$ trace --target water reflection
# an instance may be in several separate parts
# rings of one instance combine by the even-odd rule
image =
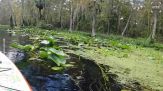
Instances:
[[[12,42],[12,38],[11,37],[6,31],[0,30],[0,51],[3,51],[3,39],[5,39],[5,43],[6,47],[5,50],[8,51],[9,50],[9,46],[8,45]]]
[[[15,34],[9,33],[7,32],[9,31],[4,30],[0,30],[0,50],[2,53],[5,49],[5,54],[14,62],[21,60],[23,60],[21,59],[25,56],[23,55],[25,54],[18,52],[19,51],[15,49],[10,46],[11,44],[16,42],[22,44],[24,44],[25,43],[27,39],[24,39],[26,38]],[[5,43],[5,47],[4,46]],[[4,41],[5,39],[5,42]]]

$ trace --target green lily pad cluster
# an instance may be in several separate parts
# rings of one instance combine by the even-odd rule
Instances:
[[[65,64],[66,66],[66,61],[65,59],[66,55],[61,49],[58,45],[57,47],[56,40],[53,36],[49,36],[48,38],[47,36],[43,38],[41,36],[39,40],[38,38],[32,41],[35,41],[31,44],[24,45],[16,44],[17,43],[12,44],[12,47],[19,49],[23,51],[30,57],[28,57],[29,61],[31,59],[38,59],[43,61],[44,62],[49,63],[50,66],[52,66],[50,67],[54,69],[56,67],[64,67]]]

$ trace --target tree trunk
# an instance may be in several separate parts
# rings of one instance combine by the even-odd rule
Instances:
[[[12,30],[14,28],[14,24],[13,17],[11,14],[10,19],[10,26]]]
[[[24,22],[25,21],[24,18],[24,9],[25,11],[24,6],[24,0],[21,0],[22,6],[22,12],[21,10],[22,14],[22,17],[21,15],[22,19],[21,22],[23,23],[20,25],[24,26],[25,25]]]
[[[155,11],[154,16],[154,22],[152,31],[151,40],[153,41],[155,38],[156,31],[157,21],[157,13]]]
[[[118,35],[120,32],[120,23],[121,25],[120,18],[120,14],[118,12],[118,16],[117,23],[118,21],[117,29],[118,33],[117,31]]]
[[[121,5],[118,5],[118,9],[117,16],[118,16],[117,19],[118,17],[117,22],[118,22],[117,29],[117,34],[121,33],[120,27],[121,25],[121,18],[120,20],[121,16],[121,12],[120,12],[122,9]]]
[[[42,17],[41,13],[41,9],[39,9],[39,17],[40,21]]]
[[[94,5],[92,15],[92,36],[94,37],[96,35],[96,31],[95,27],[96,23],[96,13],[95,2],[94,0]]]
[[[129,25],[129,23],[131,19],[131,14],[128,19],[125,27],[121,35],[124,36],[125,33]]]
[[[74,9],[73,18],[73,30],[75,27],[75,22],[77,17],[78,11],[79,9],[77,4],[77,6],[75,10]]]
[[[113,4],[113,0],[107,0],[108,9],[107,12],[107,16],[108,14],[107,18],[108,16],[107,27],[107,34],[111,33],[110,32],[110,28],[111,22],[110,22],[112,11]]]
[[[14,28],[15,24],[14,25],[15,22],[15,18],[14,20],[15,16],[14,18],[14,12],[10,2],[8,0],[8,4],[10,9],[10,25],[12,29]]]
[[[63,28],[62,21],[62,5],[63,1],[62,0],[60,1],[59,10],[59,18],[60,28]]]
[[[70,12],[70,24],[69,31],[72,32],[73,22],[73,5],[71,3]]]
[[[92,26],[92,36],[94,37],[96,35],[95,31],[96,31],[95,27],[96,21],[96,17],[97,16],[93,15]]]
[[[107,26],[107,34],[110,34],[110,19],[108,19]]]

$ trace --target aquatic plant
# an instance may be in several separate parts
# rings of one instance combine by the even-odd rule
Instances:
[[[52,37],[54,36],[48,36],[50,37],[45,36],[47,37],[39,38],[40,39],[36,38],[34,39],[33,37],[34,41],[33,44],[21,45],[16,43],[12,44],[12,47],[19,49],[24,52],[29,56],[28,59],[29,60],[40,60],[49,64],[52,69],[56,70],[58,70],[62,68],[66,64],[66,59],[65,61],[66,54],[62,51],[60,47],[55,44],[56,42],[56,40]],[[57,67],[57,68],[58,69],[54,68]],[[60,68],[58,68],[58,67],[62,67]]]

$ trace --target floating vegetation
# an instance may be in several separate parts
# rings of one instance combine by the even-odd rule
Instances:
[[[66,65],[66,58],[65,60],[66,55],[61,49],[60,47],[56,45],[56,40],[52,37],[54,36],[48,36],[50,37],[46,37],[39,39],[35,40],[34,38],[34,42],[31,44],[24,45],[16,44],[17,43],[12,44],[12,47],[17,48],[26,53],[28,57],[29,58],[25,60],[28,60],[33,61],[37,63],[41,63],[46,64],[44,63],[48,64],[48,67],[52,68],[54,70],[59,70],[64,68],[64,65]]]

